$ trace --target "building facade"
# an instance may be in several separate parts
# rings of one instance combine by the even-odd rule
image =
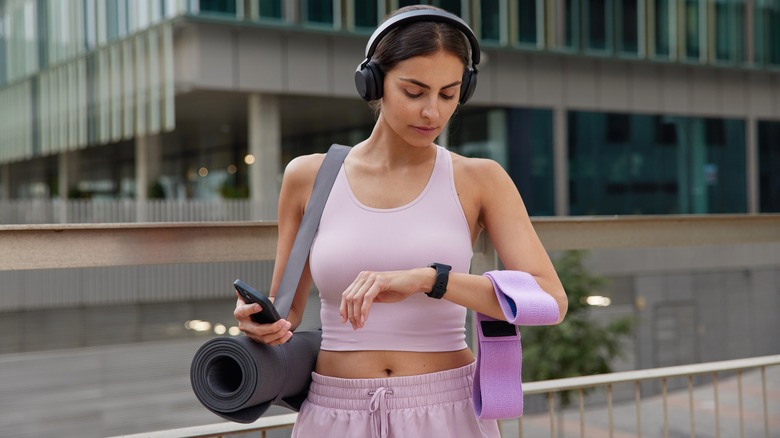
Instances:
[[[4,0],[0,7],[0,200],[33,199],[193,200],[247,198],[257,207],[256,219],[275,219],[276,195],[284,165],[295,155],[325,150],[331,142],[353,144],[369,134],[374,116],[355,93],[352,77],[371,31],[389,10],[414,2],[398,0],[357,1],[339,0],[139,0]],[[464,155],[491,157],[504,165],[516,182],[533,215],[670,214],[780,212],[780,2],[773,0],[445,0],[428,2],[463,16],[482,40],[483,61],[474,100],[460,109],[439,142]]]

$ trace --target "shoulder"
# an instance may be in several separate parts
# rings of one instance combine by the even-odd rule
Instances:
[[[311,174],[316,175],[325,157],[325,153],[323,153],[304,155],[296,157],[287,164],[284,171],[285,177],[294,178],[305,178]]]
[[[310,154],[296,157],[286,165],[283,176],[280,194],[280,210],[283,205],[292,207],[302,212],[311,194],[316,176],[324,160],[325,154]]]
[[[324,159],[325,154],[314,154],[299,156],[290,161],[285,168],[283,178],[283,185],[293,186],[298,189],[308,186],[311,188]]]
[[[497,162],[491,159],[481,158],[473,158],[465,157],[454,152],[450,152],[452,159],[454,176],[470,185],[490,187],[496,183],[503,184],[511,181],[505,169]]]
[[[516,185],[504,168],[497,162],[491,159],[479,158],[469,158],[453,153],[453,172],[457,189],[465,211],[472,211],[472,215],[482,226],[488,226],[488,216],[501,216],[508,213],[506,209],[515,206],[524,210],[523,203]]]

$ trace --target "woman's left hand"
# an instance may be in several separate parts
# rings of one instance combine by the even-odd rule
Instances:
[[[340,315],[343,324],[349,321],[354,329],[362,328],[367,320],[371,306],[373,302],[384,303],[393,303],[401,301],[413,294],[430,291],[435,280],[435,270],[428,268],[419,268],[401,271],[376,272],[366,271],[361,272],[348,288],[343,293],[340,308]]]

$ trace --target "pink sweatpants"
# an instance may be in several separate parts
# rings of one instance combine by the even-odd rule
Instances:
[[[327,437],[349,438],[424,437],[501,437],[496,420],[478,420],[475,416],[472,403],[472,383],[475,363],[464,367],[435,373],[414,376],[371,379],[343,379],[324,376],[314,373],[308,397],[301,409],[292,434],[292,438]]]

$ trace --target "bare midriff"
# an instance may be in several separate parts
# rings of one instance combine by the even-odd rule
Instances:
[[[396,377],[417,375],[438,372],[462,367],[471,364],[475,359],[472,352],[467,348],[459,351],[443,352],[376,351],[336,351],[320,350],[315,371],[319,374],[332,377],[351,379]]]

